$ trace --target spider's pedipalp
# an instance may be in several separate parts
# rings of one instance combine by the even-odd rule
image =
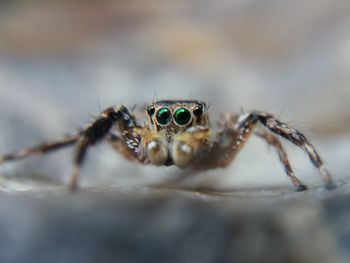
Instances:
[[[168,148],[166,140],[161,137],[157,136],[147,143],[145,145],[146,150],[148,159],[151,163],[158,166],[162,165],[166,165],[167,162],[169,158]]]
[[[130,149],[133,148],[135,154],[132,158],[128,158],[127,154],[125,154],[125,144],[119,145],[119,147],[116,149],[129,159],[133,159],[140,162],[144,164],[150,163],[157,166],[164,165],[169,165],[169,160],[171,159],[169,155],[168,147],[168,143],[165,138],[158,133],[146,126],[141,128],[133,129],[133,133],[139,137],[134,142],[132,148],[128,147],[130,153]]]
[[[184,132],[174,137],[171,154],[173,159],[174,164],[181,168],[185,168],[187,167],[201,157],[200,155],[204,154],[206,150],[210,147],[211,134],[210,129],[199,126],[200,127],[192,127],[188,129]]]

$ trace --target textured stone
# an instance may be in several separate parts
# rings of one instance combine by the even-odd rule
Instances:
[[[317,189],[305,194],[279,190],[224,193],[203,193],[192,191],[169,189],[107,187],[105,188],[86,188],[75,194],[69,194],[66,189],[58,188],[45,191],[30,191],[19,193],[2,193],[0,200],[0,262],[42,262],[200,262],[341,262],[339,254],[349,243],[349,232],[345,235],[341,230],[349,214],[339,207],[350,196],[332,197],[336,193],[317,195]],[[340,242],[340,249],[336,248]]]

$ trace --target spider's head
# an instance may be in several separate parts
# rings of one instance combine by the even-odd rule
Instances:
[[[163,132],[166,137],[169,138],[176,134],[183,132],[189,128],[198,126],[209,127],[209,120],[207,108],[207,104],[203,101],[191,100],[165,100],[163,101],[158,101],[146,107],[146,111],[148,115],[150,120],[151,126],[155,131]]]

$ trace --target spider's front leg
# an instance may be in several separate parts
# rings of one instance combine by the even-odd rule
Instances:
[[[318,169],[322,178],[327,189],[332,189],[336,187],[330,175],[325,167],[323,162],[320,156],[313,146],[309,141],[302,133],[295,129],[290,127],[286,124],[276,119],[271,115],[266,113],[260,112],[253,112],[246,116],[246,121],[256,121],[260,122],[263,126],[267,127],[270,131],[286,139],[292,143],[296,145],[305,151],[309,157],[314,166]]]
[[[79,139],[80,138],[80,134],[76,134],[76,135],[67,136],[64,138],[60,140],[44,143],[34,147],[30,148],[24,149],[18,152],[0,156],[0,164],[6,162],[19,160],[28,157],[41,155],[75,144]]]
[[[124,106],[119,107],[114,107],[106,109],[91,125],[74,135],[68,136],[63,139],[41,144],[37,146],[19,151],[19,152],[0,156],[0,164],[5,162],[17,160],[36,155],[41,155],[72,145],[77,144],[76,154],[74,160],[74,172],[70,181],[70,186],[73,191],[77,188],[78,181],[80,174],[80,168],[85,158],[86,154],[88,148],[100,141],[108,135],[110,140],[112,138],[117,139],[110,132],[111,127],[117,123],[121,132],[122,130],[123,142],[127,143],[134,142],[138,142],[137,134],[132,131],[137,126],[134,118]],[[130,148],[128,148],[130,156],[138,156],[137,153]]]
[[[77,189],[79,179],[80,175],[80,169],[85,159],[88,148],[104,139],[114,140],[115,141],[120,138],[114,136],[111,132],[111,128],[115,125],[117,125],[122,134],[122,138],[125,143],[133,143],[139,141],[138,135],[134,133],[134,130],[137,126],[136,122],[134,118],[129,112],[126,107],[122,106],[108,108],[90,125],[82,132],[81,137],[78,143],[74,159],[74,170],[70,180],[70,187],[73,191]],[[133,156],[137,156],[136,151],[133,151]],[[131,153],[131,148],[129,148]]]
[[[258,124],[261,124],[274,134],[278,135],[288,140],[302,149],[307,153],[311,161],[318,169],[324,181],[326,188],[331,189],[335,187],[331,177],[327,171],[319,155],[315,149],[302,133],[293,128],[288,127],[286,124],[281,122],[268,113],[260,112],[253,112],[249,113],[245,113],[238,116],[227,115],[221,132],[219,133],[217,141],[213,144],[209,154],[198,163],[199,168],[216,167],[225,167],[233,160],[235,156],[242,147],[252,133],[253,128]],[[264,133],[258,135],[266,140],[270,144],[274,146],[278,153],[281,161],[285,168],[286,173],[291,179],[297,191],[306,190],[307,188],[294,174],[289,163],[287,156],[278,139],[271,134]]]
[[[297,192],[298,191],[302,191],[307,190],[307,186],[300,181],[295,175],[288,159],[287,153],[285,151],[280,140],[275,136],[266,132],[262,131],[258,131],[260,132],[255,132],[255,134],[263,139],[270,145],[276,149],[277,153],[286,173],[290,178]]]
[[[253,112],[239,115],[226,114],[224,119],[221,125],[221,129],[214,140],[205,147],[201,154],[197,154],[198,158],[192,158],[190,165],[195,169],[200,170],[224,167],[228,166],[234,159],[240,150],[245,144],[253,132],[254,127],[259,123],[268,128],[274,134],[264,133],[256,134],[264,139],[277,150],[280,160],[284,166],[286,173],[290,178],[296,190],[300,191],[308,189],[294,174],[289,162],[286,154],[279,140],[273,134],[279,135],[303,149],[308,155],[313,164],[317,167],[325,183],[326,188],[331,189],[335,187],[331,177],[327,171],[319,155],[315,149],[303,134],[281,122],[269,114],[261,112]]]

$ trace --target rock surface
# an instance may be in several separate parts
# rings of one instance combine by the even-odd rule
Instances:
[[[0,193],[0,262],[126,262],[300,262],[348,262],[350,254],[348,248],[350,244],[349,213],[350,183],[345,181],[340,183],[338,189],[331,192],[318,188],[299,193],[286,189],[238,191],[221,193],[190,191],[186,190],[142,187],[118,187],[114,186],[83,189],[76,194],[69,194],[65,188],[57,188],[7,193]]]

